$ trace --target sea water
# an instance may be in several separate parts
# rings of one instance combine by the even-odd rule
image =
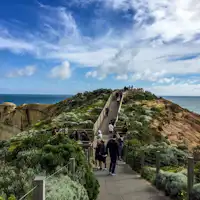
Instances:
[[[173,102],[174,103],[175,103],[181,106],[182,107],[194,112],[200,114],[200,97],[192,96],[164,96],[162,97]]]
[[[38,103],[43,104],[53,104],[66,99],[67,98],[68,98],[73,95],[39,95],[31,94],[33,95],[27,94],[0,94],[0,104],[4,103],[5,102],[11,102],[17,105],[28,104]]]

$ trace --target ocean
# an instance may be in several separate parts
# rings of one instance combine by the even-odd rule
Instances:
[[[200,98],[199,96],[195,97],[197,96],[164,96],[162,97],[173,102],[181,106],[182,107],[194,112],[198,114],[200,114]]]
[[[4,102],[11,102],[17,105],[21,105],[25,103],[28,104],[34,103],[47,104],[53,104],[61,101],[72,96],[73,95],[37,95],[21,94],[0,94],[0,104],[2,104]],[[162,97],[173,102],[179,105],[184,108],[197,113],[200,114],[200,97],[184,96],[164,96]]]
[[[25,103],[28,104],[36,103],[45,104],[53,104],[61,101],[66,99],[67,98],[73,96],[71,95],[39,95],[31,94],[33,95],[25,94],[0,94],[0,104],[2,104],[4,102],[11,102],[17,105],[21,105]]]

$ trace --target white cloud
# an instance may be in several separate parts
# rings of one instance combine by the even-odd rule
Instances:
[[[34,51],[34,46],[32,44],[19,39],[9,38],[5,38],[0,36],[0,51],[1,49],[3,50],[10,49],[14,52],[17,53],[24,52],[22,51],[30,52]]]
[[[157,95],[164,96],[171,96],[169,95],[176,96],[200,96],[200,84],[182,83],[179,83],[175,84],[166,85],[158,86],[153,86],[145,89],[152,91],[150,92],[152,92]]]
[[[116,76],[116,79],[119,80],[128,80],[128,75],[126,74],[122,74],[124,75],[120,75]]]
[[[47,12],[41,16],[41,24],[45,24],[40,34],[23,32],[23,38],[17,38],[8,34],[9,30],[4,33],[0,32],[0,49],[9,49],[13,51],[22,51],[34,53],[38,57],[44,59],[50,59],[62,62],[68,61],[77,64],[81,67],[95,67],[86,74],[86,77],[91,77],[99,79],[103,79],[108,75],[115,74],[117,80],[127,80],[128,77],[133,81],[141,80],[155,82],[158,84],[168,84],[176,82],[176,76],[185,75],[200,74],[200,60],[198,57],[190,60],[179,60],[182,56],[200,53],[199,43],[193,39],[200,33],[200,23],[199,19],[200,13],[200,2],[195,0],[185,0],[184,2],[179,0],[137,0],[95,0],[97,1],[105,2],[105,6],[115,9],[123,10],[132,9],[136,14],[133,21],[133,28],[117,34],[111,27],[106,34],[96,37],[87,37],[82,34],[72,15],[62,8],[53,8],[42,5],[40,6]],[[50,72],[52,77],[59,77],[63,79],[70,77],[72,73],[68,62]],[[80,3],[84,4],[84,0],[75,0]],[[173,58],[178,60],[175,62],[169,60]],[[151,18],[152,23],[145,23]],[[171,43],[177,39],[182,39],[177,42]],[[87,4],[94,0],[87,0]],[[65,70],[64,74],[59,72]],[[191,85],[193,82],[187,83]]]
[[[7,77],[12,78],[17,77],[28,76],[32,76],[36,71],[36,67],[34,66],[26,66],[25,68],[17,69],[15,69],[7,74]]]
[[[54,78],[58,78],[63,80],[66,79],[70,78],[72,73],[70,67],[70,65],[68,61],[66,61],[62,63],[62,65],[54,67],[55,68],[52,68],[50,75],[50,77]]]
[[[91,77],[95,78],[96,76],[97,78],[97,72],[95,71],[90,71],[86,73],[86,78]]]
[[[186,41],[190,41],[199,33],[200,27],[200,23],[199,19],[200,15],[200,1],[196,0],[183,0],[185,1],[177,0],[136,0],[106,0],[105,4],[115,9],[133,9],[137,14],[133,17],[138,23],[147,22],[150,18],[153,24],[149,24],[143,23],[142,28],[143,37],[147,39],[148,38],[153,38],[159,36],[162,40],[166,41],[170,41],[177,38],[177,37],[181,38]]]
[[[169,78],[162,78],[158,80],[158,83],[167,83],[167,84],[172,82],[175,81],[175,78],[173,77]]]

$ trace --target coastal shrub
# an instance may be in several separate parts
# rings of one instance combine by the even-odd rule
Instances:
[[[30,168],[24,168],[21,170],[16,169],[18,168],[7,166],[5,166],[0,168],[0,194],[4,193],[7,197],[11,195],[12,193],[18,199],[26,193],[30,188],[32,184],[36,171]]]
[[[8,200],[17,200],[15,196],[14,195],[10,195],[12,196],[8,197]],[[5,198],[1,196],[0,195],[0,200],[5,200]]]
[[[197,182],[200,183],[200,162],[198,162],[195,164],[195,168],[194,171]]]
[[[191,193],[191,199],[194,200],[200,200],[200,184],[195,184],[193,187],[193,189]]]
[[[187,180],[187,176],[181,173],[176,173],[160,170],[160,172],[157,177],[156,174],[156,168],[145,166],[141,171],[141,176],[144,178],[157,186],[157,189],[164,191],[166,195],[171,197],[173,199],[180,200],[184,200],[186,196]],[[194,194],[196,192],[195,190]]]
[[[84,187],[86,188],[89,199],[89,200],[93,200],[97,199],[97,197],[99,193],[99,187],[100,187],[99,183],[94,174],[92,170],[87,166],[86,168],[87,172],[86,174],[85,172],[85,182]]]
[[[82,128],[87,129],[92,129],[94,124],[91,120],[86,120],[88,121],[84,121],[79,123]]]
[[[145,166],[141,171],[141,176],[145,179],[149,181],[153,184],[155,183],[156,173],[156,168],[149,167]]]
[[[183,171],[185,168],[181,166],[164,166],[166,167],[162,167],[160,168],[164,171],[176,173],[179,172],[183,172]]]
[[[89,198],[85,189],[82,185],[74,181],[73,181],[67,176],[59,175],[61,176],[51,178],[51,179],[46,182],[46,199],[49,200],[67,200],[71,199],[82,200],[89,200]]]
[[[162,110],[158,107],[151,107],[151,111],[158,112],[158,113]]]
[[[158,99],[156,98],[158,97],[150,92],[146,91],[144,92],[145,96],[145,100],[151,100]]]
[[[68,164],[71,157],[75,157],[76,165],[77,169],[82,168],[85,174],[82,179],[83,184],[88,194],[90,200],[95,200],[98,194],[99,185],[91,169],[87,162],[83,151],[80,145],[79,145],[74,141],[69,139],[66,135],[62,134],[58,134],[53,136],[49,133],[48,138],[45,134],[43,139],[41,134],[36,134],[21,140],[16,148],[12,151],[10,151],[7,157],[5,170],[0,175],[0,177],[3,177],[1,185],[3,184],[5,179],[7,180],[7,184],[5,184],[1,187],[2,191],[7,195],[14,194],[17,198],[21,196],[26,193],[27,189],[30,189],[34,175],[38,173],[43,172],[48,175],[55,172],[57,168]],[[27,173],[23,168],[25,166],[29,167],[28,173],[32,169],[32,175],[26,175]],[[16,187],[17,183],[18,180],[21,184]],[[21,169],[23,169],[24,174],[22,174]],[[12,163],[12,167],[8,166]],[[12,145],[14,141],[12,141],[11,144]],[[37,169],[37,173],[36,173],[35,169]],[[12,176],[12,178],[8,177]],[[20,182],[22,179],[22,183]]]
[[[166,194],[172,198],[179,200],[179,199],[182,200],[183,198],[183,191],[186,191],[187,185],[187,177],[184,175],[180,173],[165,172],[161,171],[156,178],[155,182],[158,184],[156,184],[158,188],[159,189],[164,190]]]
[[[159,151],[160,151],[160,156],[161,164],[162,168],[164,166],[176,166],[180,165],[184,166],[186,161],[187,154],[184,152],[176,148],[171,146],[172,145],[167,145],[167,144],[163,142],[161,143],[155,143],[145,146],[144,150],[145,152],[145,158],[148,160],[149,164],[153,164],[155,160],[156,156],[156,152]]]

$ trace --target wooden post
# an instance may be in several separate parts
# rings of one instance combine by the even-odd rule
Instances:
[[[190,195],[193,188],[194,178],[194,158],[192,157],[188,157],[188,173],[187,178],[188,176],[188,181],[187,190],[188,200],[191,200]]]
[[[141,171],[144,167],[145,159],[145,153],[146,152],[142,151],[141,158],[141,164],[140,162],[141,166]]]
[[[160,151],[157,151],[156,154],[156,175],[158,175],[160,170]]]
[[[129,146],[127,144],[125,151],[126,149],[125,154],[125,161],[128,165],[128,154]]]
[[[90,162],[90,158],[91,152],[90,154],[91,149],[92,148],[88,147],[87,160],[88,158],[88,165]]]
[[[87,149],[84,148],[85,157],[87,158]]]
[[[160,169],[160,151],[157,151],[156,154],[156,181],[158,176],[159,175]],[[156,187],[158,187],[157,182],[156,183]]]
[[[70,171],[72,174],[72,179],[74,179],[75,171],[75,158],[70,158]]]
[[[43,176],[36,176],[34,180],[34,186],[37,186],[35,190],[33,190],[33,200],[45,200],[45,177]]]

